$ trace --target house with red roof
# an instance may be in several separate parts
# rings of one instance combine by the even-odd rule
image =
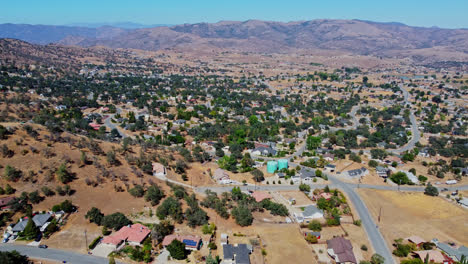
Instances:
[[[270,199],[272,198],[270,194],[267,193],[269,192],[261,191],[256,191],[252,193],[252,197],[257,201],[255,202],[260,202],[266,199]]]
[[[149,228],[143,225],[139,224],[132,224],[134,225],[125,226],[115,233],[111,235],[107,236],[103,238],[102,243],[105,244],[111,245],[117,248],[126,242],[131,245],[141,245],[144,240],[148,237],[151,232]]]
[[[9,197],[0,198],[0,211],[6,211],[10,210],[11,205],[10,207],[9,203],[16,197],[11,196],[7,196]]]

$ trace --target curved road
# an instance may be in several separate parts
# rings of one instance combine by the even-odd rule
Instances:
[[[410,141],[405,145],[397,149],[390,150],[388,151],[396,154],[400,154],[403,152],[410,150],[414,148],[416,143],[419,142],[420,138],[420,130],[419,132],[417,121],[415,116],[413,110],[410,110],[410,116],[409,116],[411,124],[411,129],[412,137]],[[409,93],[403,86],[399,86],[401,91],[402,91],[404,98],[405,105],[409,105],[410,104],[409,99]]]

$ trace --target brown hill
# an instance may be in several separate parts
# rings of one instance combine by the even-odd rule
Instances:
[[[151,50],[155,50],[171,48],[204,47],[212,47],[261,52],[288,52],[299,49],[304,50],[310,49],[337,50],[366,55],[393,56],[400,51],[410,51],[426,49],[422,56],[427,56],[427,49],[440,49],[468,54],[468,29],[448,29],[413,27],[397,23],[379,23],[355,20],[320,20],[293,22],[287,23],[251,20],[243,22],[230,22],[187,24],[170,27],[163,27],[133,30],[108,38],[93,39],[85,38],[72,43],[83,46],[90,46],[101,45],[116,48],[129,48]]]

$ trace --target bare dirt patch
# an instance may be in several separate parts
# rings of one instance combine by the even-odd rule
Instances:
[[[413,235],[417,235],[427,240],[437,238],[441,241],[452,241],[457,243],[468,244],[468,221],[468,211],[446,201],[442,198],[438,197],[432,197],[419,193],[399,192],[375,190],[368,190],[360,189],[358,191],[376,221],[380,209],[382,209],[382,215],[379,227],[383,235],[390,245],[394,239],[403,238]]]

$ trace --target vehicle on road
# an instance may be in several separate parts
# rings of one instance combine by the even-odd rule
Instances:
[[[38,248],[46,249],[49,247],[46,245],[39,245]]]

